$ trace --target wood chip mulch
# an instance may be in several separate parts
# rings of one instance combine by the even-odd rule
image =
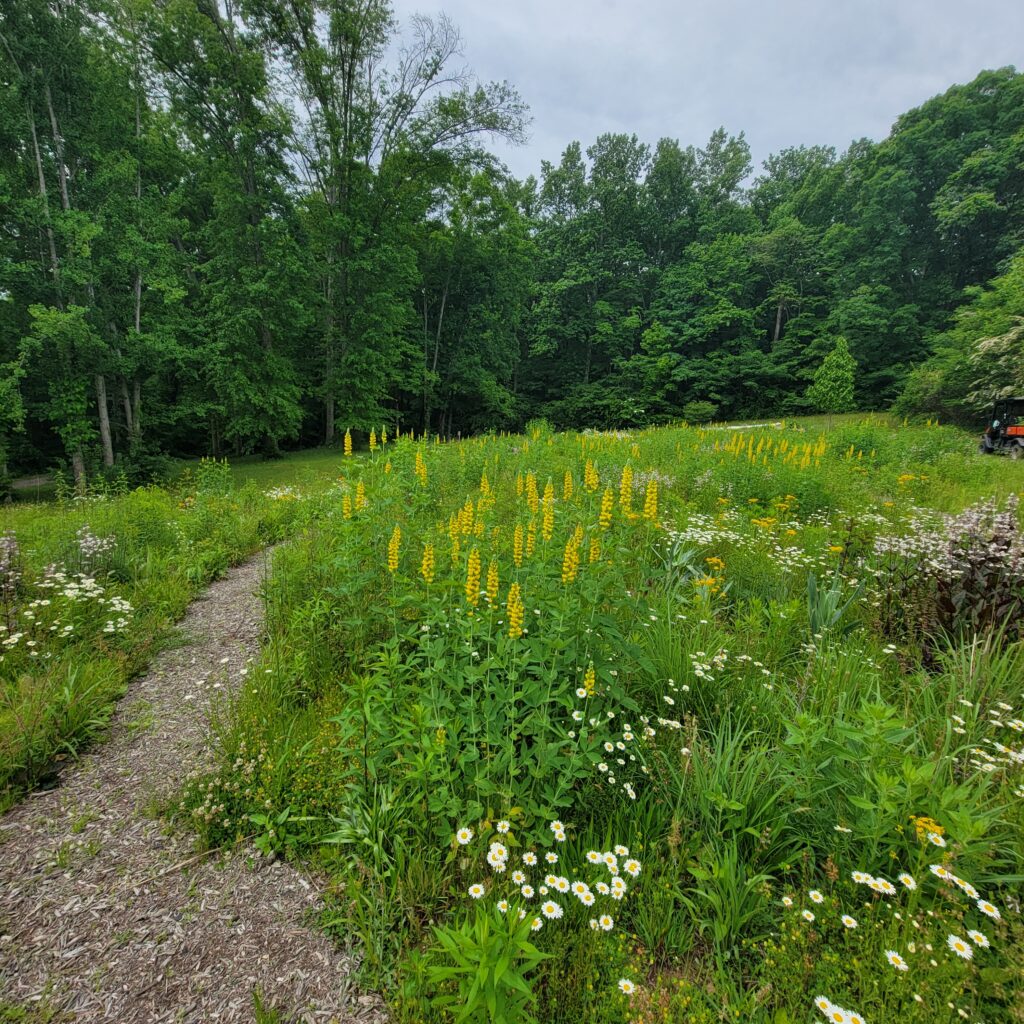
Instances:
[[[250,660],[257,656],[263,629],[262,603],[257,593],[266,572],[266,554],[233,569],[192,605],[182,623],[186,644],[161,653],[119,704],[108,738],[64,773],[59,788],[31,795],[0,820],[0,1001],[55,1014],[51,1019],[90,1022],[235,1022],[255,1020],[253,991],[285,1021],[377,1024],[388,1019],[378,996],[359,993],[352,980],[354,960],[308,923],[320,904],[317,882],[289,864],[267,861],[244,849],[230,856],[197,856],[193,836],[176,831],[153,813],[208,756],[208,717],[211,706],[240,683]]]

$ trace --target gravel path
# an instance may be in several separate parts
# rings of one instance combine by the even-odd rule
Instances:
[[[182,624],[186,644],[161,653],[120,703],[108,738],[66,773],[58,789],[32,795],[0,820],[0,1000],[61,1011],[54,1019],[95,1022],[230,1022],[254,1020],[253,990],[259,989],[264,1006],[277,1008],[282,1021],[380,1022],[386,1018],[378,998],[357,993],[350,979],[352,961],[306,922],[319,901],[316,883],[289,865],[263,861],[243,851],[231,857],[196,857],[192,837],[173,831],[152,812],[205,757],[210,702],[239,684],[248,661],[258,653],[262,630],[262,605],[257,593],[265,572],[265,554],[235,568],[191,606]]]

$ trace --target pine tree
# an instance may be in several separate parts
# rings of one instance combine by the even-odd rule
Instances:
[[[854,407],[854,389],[856,366],[855,362],[849,351],[846,339],[840,336],[815,373],[814,379],[806,394],[807,399],[815,409],[828,414],[828,426],[831,430],[833,414],[851,411]]]

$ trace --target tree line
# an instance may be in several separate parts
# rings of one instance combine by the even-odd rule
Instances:
[[[855,141],[843,154],[824,146],[796,147],[772,155],[755,175],[745,137],[717,130],[702,147],[607,133],[517,181],[485,147],[496,137],[521,142],[528,131],[528,109],[512,84],[480,82],[462,65],[458,29],[444,16],[397,23],[387,0],[7,0],[0,18],[0,469],[65,464],[78,480],[120,466],[139,477],[158,472],[166,456],[247,452],[332,442],[346,429],[388,428],[448,434],[514,427],[539,414],[560,426],[627,427],[683,417],[786,415],[811,407],[815,372],[840,340],[855,361],[855,401],[861,408],[938,406],[960,415],[1002,379],[979,383],[974,344],[1008,334],[1012,369],[1024,239],[1024,77],[1010,68],[987,72],[903,115],[883,142]]]

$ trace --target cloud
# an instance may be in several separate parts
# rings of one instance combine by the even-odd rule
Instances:
[[[515,149],[497,141],[492,147],[518,177],[539,173],[542,158],[557,161],[566,144],[577,138],[586,147],[603,131],[634,133],[652,144],[665,135],[700,146],[717,126],[747,133],[756,166],[772,152],[792,145],[831,144],[841,151],[853,138],[884,138],[897,116],[956,83],[971,80],[980,70],[1020,63],[1024,49],[1024,5],[1001,0],[975,0],[968,8],[959,0],[585,0],[448,0],[437,7],[411,0],[393,0],[399,23],[414,13],[447,13],[464,34],[466,60],[481,80],[510,80],[530,106],[533,119],[529,144]]]

